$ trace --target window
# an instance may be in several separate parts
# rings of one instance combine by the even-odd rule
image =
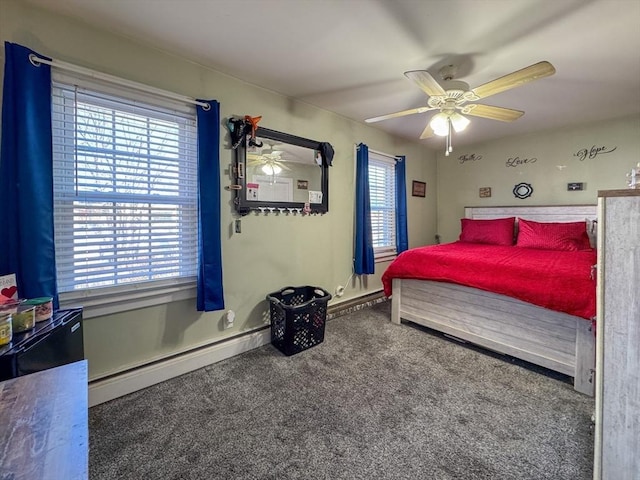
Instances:
[[[369,151],[369,181],[371,216],[372,232],[374,254],[377,261],[383,261],[396,255],[396,195],[395,160],[391,158]]]
[[[194,281],[197,268],[197,143],[195,107],[91,80],[54,73],[52,114],[53,119],[54,220],[58,290],[62,292],[97,292],[127,292],[134,288],[150,288]]]

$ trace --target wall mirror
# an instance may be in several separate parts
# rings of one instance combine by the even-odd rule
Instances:
[[[235,202],[237,213],[245,215],[252,211],[267,213],[307,214],[328,212],[328,162],[323,158],[322,143],[315,141],[260,127],[257,130],[254,142],[249,135],[236,149],[235,182],[237,186]]]

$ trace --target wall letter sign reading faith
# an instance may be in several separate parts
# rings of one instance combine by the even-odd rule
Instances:
[[[616,150],[617,146],[609,150],[606,149],[609,147],[603,146],[596,147],[598,146],[593,145],[590,149],[585,148],[578,151],[572,156],[578,157],[580,161],[584,161],[587,158],[592,159],[596,158],[597,155],[602,154],[607,154],[612,152]]]
[[[482,159],[484,157],[481,155],[472,154],[468,155],[463,155],[458,157],[459,163],[463,164],[470,161],[478,161]]]

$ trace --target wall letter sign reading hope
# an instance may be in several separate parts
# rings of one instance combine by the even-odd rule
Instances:
[[[605,150],[608,148],[605,146],[597,147],[594,145],[589,149],[585,148],[580,150],[573,155],[578,157],[580,161],[584,161],[587,158],[592,159],[596,158],[597,155],[610,153],[616,150],[617,146],[609,150]]]

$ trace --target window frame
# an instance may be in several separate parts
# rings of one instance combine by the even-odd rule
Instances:
[[[193,269],[191,274],[180,273],[173,277],[120,284],[111,286],[82,288],[59,293],[60,308],[68,308],[80,306],[84,308],[83,317],[89,318],[195,298],[196,294],[197,246],[197,217],[192,231],[187,234],[180,233],[180,237],[187,235],[195,239],[194,249],[189,258]],[[190,188],[195,189],[196,194],[193,202],[197,213],[197,117],[194,105],[174,100],[170,100],[154,94],[126,88],[98,80],[64,72],[57,72],[53,70],[52,91],[59,85],[75,86],[117,97],[132,107],[137,104],[142,104],[173,111],[189,117],[189,121],[193,121],[193,135],[189,135],[185,144],[180,140],[179,149],[186,145],[194,152],[196,173]],[[53,132],[54,138],[64,141],[68,138],[57,128],[54,121]],[[77,152],[73,144],[68,151],[68,145],[63,145],[65,152],[72,151],[75,156]],[[75,184],[75,173],[68,176],[70,182]],[[73,229],[73,220],[62,224]],[[153,199],[147,199],[147,203],[154,204]],[[180,169],[178,176],[185,175]],[[184,158],[181,151],[178,158]],[[54,213],[56,206],[60,203],[54,203]],[[183,266],[178,265],[179,272]]]
[[[390,231],[386,234],[390,236],[391,243],[381,246],[375,246],[375,239],[372,238],[375,263],[390,261],[397,257],[397,199],[396,195],[397,183],[395,173],[395,167],[397,160],[395,156],[376,152],[369,151],[369,170],[368,172],[372,234],[373,238],[374,232],[374,210],[390,212],[392,217],[391,225],[388,227]],[[391,193],[387,190],[386,194],[387,198],[391,200],[391,204],[382,209],[375,207],[371,199],[372,187],[372,166],[375,168],[384,168],[388,175],[385,179],[387,183],[391,183]]]

